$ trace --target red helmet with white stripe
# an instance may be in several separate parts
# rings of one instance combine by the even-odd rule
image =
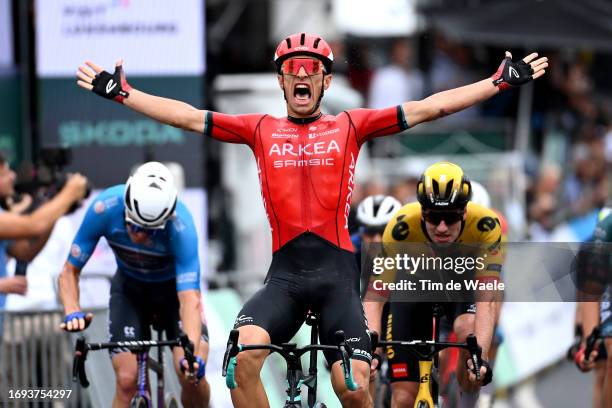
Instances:
[[[331,73],[333,62],[333,53],[329,44],[323,39],[317,35],[305,33],[296,33],[289,36],[280,42],[277,47],[274,56],[274,62],[279,73],[283,62],[287,59],[294,56],[303,55],[312,56],[321,60],[325,68],[327,74]]]

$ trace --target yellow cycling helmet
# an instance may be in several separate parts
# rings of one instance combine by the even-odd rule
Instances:
[[[448,210],[460,210],[465,208],[471,197],[472,191],[471,184],[468,177],[464,173],[461,167],[455,164],[448,162],[439,162],[429,166],[421,176],[417,186],[417,198],[423,209]]]

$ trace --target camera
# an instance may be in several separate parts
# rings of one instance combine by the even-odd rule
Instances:
[[[31,212],[41,205],[54,197],[64,186],[67,180],[67,175],[63,170],[72,161],[72,152],[70,148],[60,147],[46,147],[40,149],[35,164],[30,166],[25,172],[20,172],[18,181],[15,185],[15,190],[17,194],[15,201],[20,201],[19,195],[28,194],[32,197],[32,203],[26,212]],[[80,203],[75,203],[66,214],[70,214],[80,207]],[[85,198],[89,196],[91,188],[88,186]]]

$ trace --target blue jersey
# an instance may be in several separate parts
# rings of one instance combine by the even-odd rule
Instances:
[[[197,234],[191,214],[183,202],[178,201],[175,214],[168,222],[163,230],[156,231],[144,245],[133,243],[128,234],[125,220],[123,200],[125,185],[121,183],[104,191],[92,202],[87,211],[71,247],[68,261],[78,269],[82,269],[89,259],[101,237],[105,237],[115,256],[119,271],[134,279],[145,282],[164,282],[176,277],[177,291],[194,289],[199,290],[200,275]]]

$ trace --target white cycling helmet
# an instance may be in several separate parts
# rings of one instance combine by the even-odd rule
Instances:
[[[480,205],[486,208],[491,208],[491,200],[489,194],[483,185],[475,181],[471,181],[472,189],[472,195],[470,201]]]
[[[373,231],[382,232],[387,224],[395,213],[401,208],[401,204],[398,200],[391,196],[379,195],[372,195],[374,196],[369,196],[362,200],[357,209],[357,221],[362,229],[365,231]]]
[[[124,197],[126,221],[133,223],[144,228],[159,229],[164,228],[167,221],[174,213],[178,194],[172,174],[162,163],[153,161],[141,165],[127,181]]]

